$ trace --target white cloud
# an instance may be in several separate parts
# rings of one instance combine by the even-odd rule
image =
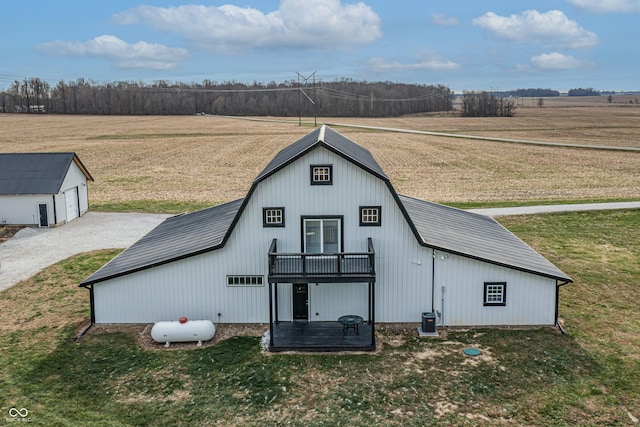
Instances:
[[[375,71],[392,71],[415,70],[429,70],[433,71],[438,70],[454,70],[460,67],[458,63],[436,57],[430,57],[424,58],[413,63],[401,63],[397,61],[393,61],[389,62],[383,58],[377,57],[369,60],[368,66]]]
[[[458,23],[458,19],[453,17],[447,17],[446,15],[439,13],[432,13],[431,16],[431,22],[436,25],[448,27],[457,25]]]
[[[514,68],[516,72],[534,73],[538,72],[557,71],[590,68],[595,65],[591,62],[578,59],[570,55],[567,55],[556,52],[551,52],[538,55],[530,58],[530,63],[525,65],[521,64]]]
[[[40,44],[35,48],[51,55],[60,56],[82,56],[101,57],[111,60],[117,68],[145,68],[163,70],[175,68],[179,61],[186,59],[189,55],[188,50],[181,48],[173,48],[158,44],[153,44],[141,41],[133,44],[128,43],[112,35],[101,35],[85,42],[54,41]]]
[[[278,10],[266,14],[254,8],[231,5],[216,6],[188,5],[164,8],[151,6],[140,6],[114,15],[114,21],[123,25],[145,24],[164,32],[181,34],[188,40],[203,49],[218,52],[222,51],[226,52],[257,48],[299,47],[320,49],[340,47],[348,47],[372,42],[382,36],[380,17],[368,6],[363,3],[351,4],[342,4],[340,0],[282,0]]]
[[[498,39],[522,43],[530,43],[559,48],[587,48],[595,46],[598,42],[598,38],[595,33],[585,30],[575,21],[569,19],[562,11],[552,10],[545,13],[541,13],[535,10],[527,10],[518,15],[512,15],[508,17],[500,16],[490,12],[473,20],[473,24],[489,31]]]
[[[584,68],[590,67],[592,64],[588,62],[582,61],[572,56],[563,54],[556,52],[547,53],[532,57],[530,61],[533,68],[541,70],[562,70]]]
[[[581,8],[597,13],[640,13],[640,0],[569,0],[569,2]]]

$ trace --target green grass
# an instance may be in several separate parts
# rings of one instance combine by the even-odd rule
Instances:
[[[385,425],[411,426],[434,425],[529,425],[552,426],[595,425],[635,425],[629,414],[640,419],[640,304],[640,238],[636,229],[640,221],[640,210],[572,213],[502,218],[501,222],[571,275],[576,283],[562,287],[560,312],[568,332],[565,336],[550,328],[523,330],[483,329],[451,330],[434,339],[420,339],[408,331],[379,328],[383,342],[392,343],[376,354],[307,355],[291,354],[263,355],[256,337],[235,337],[206,348],[187,350],[144,350],[129,333],[90,334],[77,342],[72,339],[80,322],[88,315],[88,292],[76,284],[117,253],[113,251],[86,254],[61,262],[26,281],[0,293],[1,315],[0,340],[0,421],[10,422],[9,408],[28,408],[31,425],[63,426],[220,425],[261,425],[360,426]],[[472,359],[461,352],[467,345],[481,349],[482,356]]]
[[[203,202],[186,202],[163,200],[127,200],[129,201],[102,203],[91,203],[89,210],[99,212],[128,212],[151,213],[176,214],[187,212],[192,212],[219,204],[219,202],[213,202],[209,203]]]

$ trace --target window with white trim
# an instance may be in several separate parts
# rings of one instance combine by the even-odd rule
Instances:
[[[360,226],[381,226],[381,206],[360,206]]]
[[[284,207],[264,207],[263,210],[263,227],[284,227],[285,225]]]
[[[241,275],[228,275],[227,278],[227,286],[263,286],[263,276],[259,275],[249,275],[245,276]]]
[[[311,185],[332,185],[332,165],[311,165]]]
[[[506,306],[506,288],[507,286],[506,282],[484,282],[484,306]]]

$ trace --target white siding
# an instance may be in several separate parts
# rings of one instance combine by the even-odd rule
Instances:
[[[54,225],[53,195],[0,195],[0,224],[33,225],[38,226],[40,222],[39,211],[39,204],[47,204],[48,220],[50,225]]]
[[[446,326],[495,325],[553,325],[555,321],[555,312],[556,284],[555,280],[498,266],[491,264],[438,251],[436,259],[435,278],[436,310],[441,311]],[[506,306],[484,306],[484,282],[507,282]],[[444,294],[444,306],[442,302],[442,285],[446,288]],[[442,317],[438,323],[442,324]]]
[[[301,252],[301,216],[343,215],[344,247],[345,252],[359,252],[367,250],[366,239],[372,237],[376,253],[377,280],[376,285],[376,320],[386,322],[419,321],[421,312],[431,308],[430,265],[431,251],[420,246],[417,242],[384,182],[331,152],[320,147],[261,182],[251,197],[226,246],[222,249],[107,281],[94,285],[96,323],[133,323],[175,319],[182,316],[225,322],[268,322],[267,252],[273,238],[277,238],[279,252]],[[311,320],[334,320],[342,314],[359,314],[367,317],[367,284],[322,284],[317,287],[311,284],[309,299]],[[333,164],[333,186],[310,186],[310,164]],[[382,206],[382,227],[359,227],[359,206]],[[285,228],[262,228],[262,207],[285,207]],[[226,275],[257,275],[264,275],[265,287],[226,287]],[[291,319],[291,285],[279,284],[280,320]]]
[[[67,216],[66,204],[64,192],[75,187],[78,187],[79,209],[80,216],[88,210],[88,195],[87,191],[86,178],[76,164],[72,163],[63,181],[59,194],[23,195],[0,195],[0,224],[39,225],[40,221],[38,204],[47,204],[47,208],[49,225],[56,225],[65,223]]]
[[[322,283],[315,285],[309,285],[309,320],[314,321],[335,321],[341,316],[347,314],[360,315],[363,319],[368,320],[368,284],[364,283]]]
[[[60,188],[60,194],[64,194],[64,192],[71,190],[75,187],[77,187],[78,198],[79,216],[83,215],[88,209],[88,198],[87,179],[78,166],[73,162],[72,162]],[[63,197],[59,197],[59,201],[56,201],[56,205],[58,212],[58,222],[64,222],[67,217],[67,212]]]
[[[256,188],[225,247],[221,249],[100,283],[94,285],[96,323],[137,323],[176,319],[182,316],[228,323],[267,323],[269,319],[269,300],[267,278],[267,255],[272,239],[278,238],[278,252],[301,252],[301,216],[343,215],[344,252],[361,252],[367,250],[366,239],[371,236],[374,245],[377,277],[375,285],[375,320],[379,322],[420,322],[421,313],[432,311],[432,292],[436,294],[433,308],[443,316],[445,325],[532,325],[553,324],[555,317],[555,281],[537,276],[450,254],[438,253],[434,261],[433,250],[419,245],[385,182],[327,150],[318,148],[263,181]],[[368,285],[360,283],[320,284],[311,283],[309,287],[309,320],[335,320],[343,314],[356,314],[368,318]],[[507,282],[507,305],[503,307],[486,307],[482,304],[485,281]],[[333,164],[333,186],[310,186],[310,164]],[[290,321],[292,316],[292,284],[278,284],[279,321]],[[382,227],[359,227],[359,206],[381,206]],[[262,211],[263,207],[285,207],[285,228],[263,228]],[[226,283],[226,275],[264,275],[264,287],[229,287]],[[435,261],[435,290],[431,283]],[[442,306],[442,286],[446,287]]]

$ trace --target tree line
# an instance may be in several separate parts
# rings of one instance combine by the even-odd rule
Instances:
[[[483,91],[481,92],[465,92],[462,98],[462,117],[513,117],[516,108],[514,100],[502,97],[498,97],[488,92]]]
[[[247,84],[234,82],[219,83],[207,80],[197,83],[171,83],[163,80],[151,83],[128,81],[101,83],[81,78],[74,81],[59,81],[54,87],[39,78],[26,78],[21,81],[15,80],[7,90],[0,92],[0,112],[56,114],[133,115],[173,115],[196,114],[274,116],[375,117],[384,117],[452,110],[452,92],[448,87],[441,85],[422,85],[387,82],[363,82],[346,79],[317,83],[292,81]]]

